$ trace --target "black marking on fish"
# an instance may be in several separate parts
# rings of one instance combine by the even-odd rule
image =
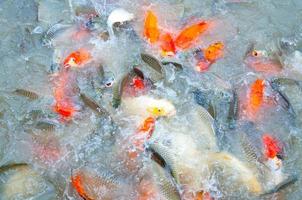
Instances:
[[[4,165],[0,167],[0,173],[2,173],[8,170],[12,169],[16,169],[16,168],[28,166],[28,164],[26,163],[14,163],[10,164]]]
[[[163,71],[161,63],[154,57],[148,54],[141,53],[141,57],[144,62],[149,66],[159,73],[162,74],[163,74]]]
[[[162,61],[163,66],[164,65],[166,65],[173,64],[171,65],[176,66],[174,67],[178,70],[183,70],[183,68],[182,64],[176,62],[168,61]]]
[[[102,64],[100,64],[98,68],[98,74],[102,79],[104,77],[105,71],[104,73],[104,68]]]
[[[133,67],[133,72],[139,77],[144,80],[144,75],[142,71],[137,67]]]
[[[123,91],[123,89],[127,82],[129,78],[129,74],[128,74],[126,75],[118,82],[116,82],[115,86],[114,84],[113,92],[113,96],[112,105],[114,108],[118,108],[121,103],[121,99]]]
[[[87,106],[96,113],[100,115],[108,115],[108,113],[105,109],[105,108],[102,107],[89,97],[82,93],[81,92],[80,97],[81,99],[86,106]]]
[[[36,93],[28,90],[22,89],[16,89],[14,92],[15,94],[23,96],[28,98],[32,100],[35,100],[39,98],[39,95]]]

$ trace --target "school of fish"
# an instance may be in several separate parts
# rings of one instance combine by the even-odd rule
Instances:
[[[0,90],[0,126],[1,136],[0,146],[4,147],[4,153],[0,150],[0,200],[53,200],[57,199],[80,200],[205,200],[228,199],[299,199],[298,195],[293,198],[289,196],[300,190],[302,168],[296,163],[295,150],[302,140],[302,28],[297,34],[277,36],[269,44],[263,44],[256,40],[249,40],[235,47],[232,43],[237,34],[245,34],[219,14],[241,7],[251,8],[256,1],[237,0],[212,1],[212,14],[195,13],[186,1],[126,1],[68,0],[57,3],[50,0],[37,0],[37,26],[33,27],[30,36],[35,38],[40,52],[49,51],[50,56],[43,58],[51,61],[44,72],[47,82],[46,86],[35,89],[23,86]],[[231,74],[227,78],[216,72],[230,66],[225,64],[232,54],[232,48],[240,48],[243,52],[238,61],[243,73]],[[60,16],[71,15],[70,19],[56,17],[49,15],[54,9]],[[19,108],[13,108],[10,102],[23,102]],[[5,147],[11,140],[16,141],[11,148]],[[18,149],[13,154],[7,151],[12,148]],[[13,117],[12,111],[20,113]],[[14,123],[18,123],[17,127],[12,129]],[[27,57],[27,62],[35,62]]]

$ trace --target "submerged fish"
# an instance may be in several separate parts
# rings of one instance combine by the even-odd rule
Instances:
[[[50,46],[51,46],[52,42],[52,41],[58,33],[63,31],[70,27],[71,27],[71,25],[61,24],[61,21],[59,21],[59,22],[55,24],[48,29],[43,36],[42,41],[43,45]]]
[[[32,100],[35,100],[39,98],[39,95],[36,93],[35,92],[24,89],[16,89],[14,92],[15,94],[23,96],[28,98]]]
[[[281,72],[282,68],[282,66],[278,58],[270,56],[268,56],[268,54],[266,51],[256,50],[254,46],[254,44],[253,44],[251,45],[250,45],[246,54],[245,57],[244,61],[247,65],[249,67],[253,69],[258,72],[260,72],[271,75],[277,74]]]
[[[100,115],[106,115],[109,113],[106,110],[93,100],[84,94],[82,93],[81,92],[80,97],[81,99],[86,106],[87,106],[96,113]]]
[[[210,24],[204,21],[201,21],[197,23],[189,26],[183,29],[176,38],[175,41],[176,48],[177,47],[181,49],[187,49],[191,47],[193,43],[194,42],[195,42],[198,37],[208,29],[209,25]]]
[[[146,38],[151,44],[156,42],[158,41],[160,36],[160,32],[158,26],[158,21],[156,15],[150,10],[148,10],[146,14],[144,25],[144,35]]]
[[[55,130],[57,126],[55,123],[48,121],[44,120],[42,121],[43,120],[37,122],[35,127],[38,129],[41,129],[42,130],[51,132]]]
[[[157,72],[161,74],[163,74],[163,71],[161,63],[154,57],[148,54],[142,53],[141,54],[141,59],[153,69]]]
[[[118,108],[120,105],[122,101],[122,98],[123,90],[129,79],[129,74],[127,74],[121,78],[122,79],[117,82],[116,82],[113,88],[113,94],[112,105],[114,108]]]
[[[112,194],[120,187],[124,184],[122,180],[119,177],[112,173],[106,170],[104,170],[100,173],[96,173],[95,171],[87,169],[81,169],[72,174],[71,179],[71,184],[72,186],[81,197],[86,200],[109,199],[107,200],[114,198]],[[99,191],[101,190],[102,192]]]

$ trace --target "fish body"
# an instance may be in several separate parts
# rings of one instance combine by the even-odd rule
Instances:
[[[86,106],[87,106],[96,113],[100,115],[108,114],[108,112],[106,110],[93,100],[84,94],[82,93],[81,92],[80,97],[81,99]]]
[[[158,20],[155,14],[150,10],[148,10],[146,14],[145,20],[144,23],[144,35],[147,40],[152,44],[158,41],[160,36],[160,31],[158,25]]]
[[[162,69],[162,65],[161,64],[155,57],[148,54],[146,54],[142,53],[141,56],[142,60],[156,71],[159,73],[163,73]]]
[[[264,97],[265,87],[265,81],[261,79],[256,79],[252,84],[249,91],[248,97],[247,114],[250,119],[255,119],[256,116],[264,102]]]
[[[39,95],[36,93],[35,92],[24,89],[16,89],[14,92],[15,94],[26,97],[32,100],[35,100],[39,98]]]
[[[114,24],[118,23],[122,23],[121,24],[134,19],[134,14],[131,13],[121,8],[116,8],[118,9],[113,10],[110,14],[107,20],[107,24],[113,34],[113,32],[112,27],[113,29]]]
[[[66,67],[79,67],[85,64],[92,59],[91,55],[88,50],[84,48],[81,48],[77,50],[73,52],[72,52],[67,56],[63,62],[63,65]]]
[[[159,99],[153,98],[149,96],[143,95],[145,96],[131,97],[127,97],[123,99],[122,104],[122,108],[125,112],[126,113],[130,115],[135,115],[143,117],[144,119],[150,117],[156,117],[165,116],[169,117],[175,115],[176,111],[176,110],[173,104],[169,101],[165,99]]]
[[[201,21],[197,23],[189,26],[183,29],[176,38],[175,41],[176,48],[177,47],[181,49],[187,49],[191,47],[193,43],[194,42],[195,42],[198,37],[208,29],[209,25],[208,23],[204,21]]]
[[[162,55],[167,56],[174,56],[176,53],[176,47],[173,39],[171,34],[170,33],[167,33],[163,34],[160,38],[160,44],[161,42],[160,46],[162,53]]]

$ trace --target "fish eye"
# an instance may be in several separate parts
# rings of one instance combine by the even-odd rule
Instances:
[[[260,54],[257,50],[253,50],[252,52],[252,56],[256,57],[260,55]]]

